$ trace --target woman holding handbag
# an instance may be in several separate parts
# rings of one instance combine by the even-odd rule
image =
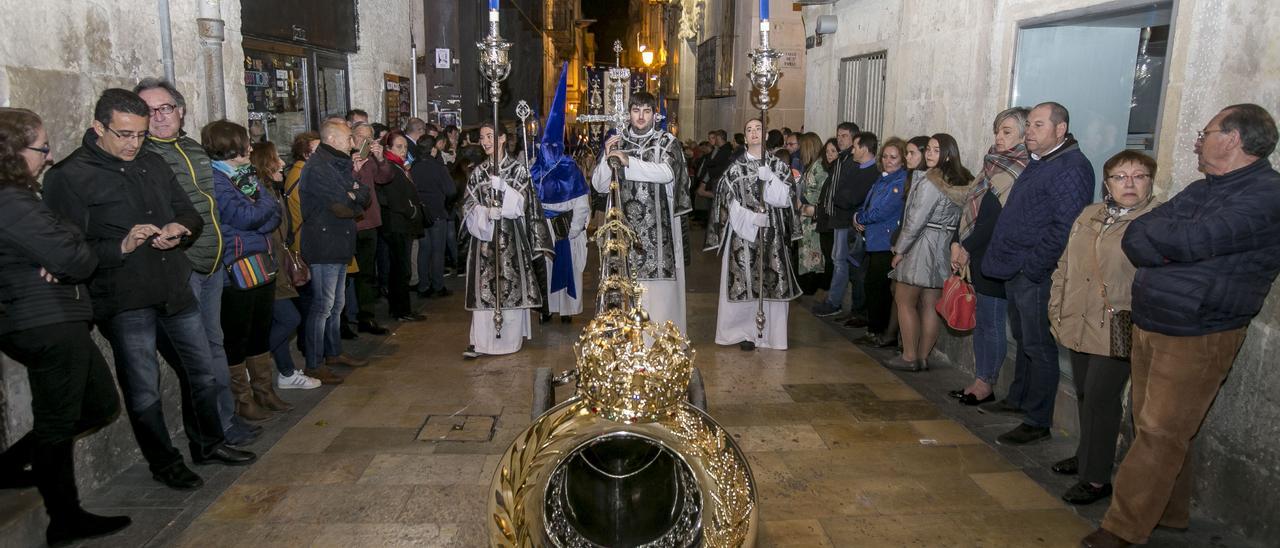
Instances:
[[[1080,474],[1080,480],[1061,497],[1073,504],[1091,504],[1110,495],[1116,443],[1123,411],[1123,396],[1130,374],[1129,364],[1131,288],[1136,270],[1121,249],[1121,241],[1130,222],[1156,207],[1159,203],[1152,197],[1152,182],[1158,165],[1150,157],[1137,151],[1125,150],[1110,158],[1104,165],[1105,192],[1103,201],[1086,207],[1073,224],[1066,248],[1053,275],[1049,304],[1050,328],[1060,344],[1069,349],[1079,413],[1080,439],[1075,455],[1053,464],[1052,471],[1066,475]]]
[[[894,246],[890,277],[898,282],[894,297],[898,314],[902,353],[885,364],[891,369],[914,372],[928,369],[927,359],[935,345],[942,324],[934,310],[944,283],[952,273],[948,251],[952,232],[956,230],[960,218],[961,208],[972,188],[973,176],[960,162],[958,144],[950,134],[941,133],[931,136],[924,152],[927,171],[921,176],[917,173],[908,197],[901,230]]]
[[[968,267],[976,298],[976,320],[972,340],[975,362],[975,378],[968,387],[950,392],[962,405],[976,406],[994,400],[994,388],[1006,358],[1008,334],[1006,326],[1008,307],[1003,281],[987,278],[977,267],[981,262],[992,236],[996,222],[1017,178],[1028,163],[1029,157],[1023,142],[1026,117],[1030,111],[1024,107],[1012,107],[998,114],[993,123],[994,143],[984,157],[983,168],[972,193],[963,208],[960,225],[951,242],[951,267],[957,271]]]
[[[280,225],[269,235],[272,252],[280,271],[276,282],[269,339],[269,347],[278,373],[275,388],[279,390],[294,389],[311,389],[321,387],[321,381],[296,368],[288,343],[297,332],[302,322],[302,313],[297,304],[300,300],[298,288],[307,284],[310,279],[309,270],[298,253],[290,245],[296,232],[288,195],[285,191],[285,178],[282,170],[284,163],[280,157],[274,144],[270,142],[261,142],[254,147],[250,157],[252,165],[268,185],[281,205],[282,219]]]
[[[274,393],[275,375],[269,352],[277,267],[270,240],[281,219],[281,210],[270,189],[265,186],[250,161],[252,148],[247,129],[224,119],[207,124],[201,131],[201,140],[212,162],[215,197],[218,208],[218,221],[227,248],[223,256],[225,276],[221,321],[233,395],[236,400],[236,414],[247,420],[264,420],[271,417],[272,411],[287,411],[292,408]]]

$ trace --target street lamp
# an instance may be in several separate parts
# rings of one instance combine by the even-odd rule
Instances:
[[[644,65],[649,66],[653,64],[654,58],[654,51],[647,49],[641,50],[641,58]]]

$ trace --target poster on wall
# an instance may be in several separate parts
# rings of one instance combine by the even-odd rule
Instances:
[[[407,119],[412,116],[411,94],[411,83],[409,78],[390,73],[384,73],[385,112],[384,123],[391,128],[400,128]]]

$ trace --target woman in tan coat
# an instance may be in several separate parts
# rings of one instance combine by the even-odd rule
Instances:
[[[1131,287],[1136,271],[1121,249],[1121,241],[1129,222],[1156,207],[1151,183],[1157,168],[1154,160],[1142,153],[1126,149],[1104,163],[1105,196],[1103,202],[1087,206],[1075,221],[1065,250],[1052,277],[1049,313],[1051,328],[1059,343],[1069,349],[1079,410],[1080,441],[1075,455],[1053,465],[1053,471],[1062,474],[1080,474],[1080,480],[1061,497],[1071,504],[1090,504],[1110,495],[1116,441],[1123,412],[1122,396],[1130,374],[1128,358],[1128,312],[1131,308]]]

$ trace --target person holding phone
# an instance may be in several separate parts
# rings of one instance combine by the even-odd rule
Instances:
[[[355,149],[352,158],[355,178],[364,187],[370,189],[371,203],[357,219],[357,245],[355,257],[358,269],[352,276],[355,285],[357,305],[357,327],[360,332],[384,336],[389,331],[377,323],[374,316],[374,305],[379,296],[376,271],[378,243],[378,229],[383,224],[378,194],[374,189],[392,182],[394,174],[392,164],[385,159],[383,146],[375,140],[372,126],[366,123],[359,123],[352,130],[353,142]]]

